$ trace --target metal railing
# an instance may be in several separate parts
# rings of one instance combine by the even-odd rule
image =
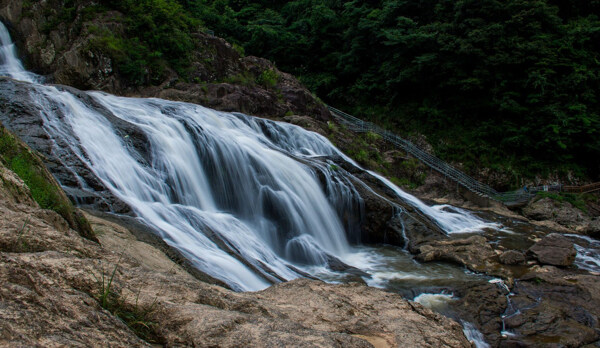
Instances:
[[[588,193],[600,190],[600,182],[599,182],[591,184],[582,186],[564,186],[563,189],[564,192],[579,193]]]
[[[436,157],[424,151],[408,141],[372,123],[362,120],[330,106],[327,106],[331,113],[340,123],[346,126],[349,130],[357,132],[372,132],[378,134],[384,139],[405,151],[421,161],[423,163],[459,184],[469,190],[483,197],[488,197],[492,199],[508,205],[525,202],[533,197],[535,191],[522,189],[509,192],[498,192],[491,187],[478,181]]]

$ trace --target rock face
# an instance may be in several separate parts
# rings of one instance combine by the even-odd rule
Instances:
[[[572,230],[577,230],[588,224],[589,224],[589,218],[583,214],[584,213],[567,202],[558,202],[546,197],[531,203],[522,210],[523,214],[530,219],[538,221],[542,221],[547,220],[552,221]]]
[[[49,208],[53,209],[64,219],[65,219],[70,227],[76,229],[81,235],[93,240],[94,239],[91,228],[87,222],[75,208],[69,199],[62,190],[51,173],[47,170],[42,161],[37,155],[33,153],[29,147],[18,138],[5,129],[1,121],[2,117],[0,117],[0,138],[2,142],[2,147],[0,155],[0,162],[9,165],[17,160],[21,163],[20,165],[22,172],[26,172],[30,181],[36,183],[37,195],[36,197]],[[29,194],[29,189],[25,186],[24,188],[15,182],[5,169],[2,170],[7,174],[5,189],[10,193],[17,193],[26,190]]]
[[[499,262],[505,265],[516,265],[524,263],[526,260],[524,253],[514,250],[508,250],[499,255]]]
[[[27,191],[19,179],[1,167],[3,177],[0,200],[0,263],[0,346],[55,346],[59,345],[80,346],[118,346],[147,347],[149,341],[169,346],[263,347],[268,346],[325,347],[371,347],[373,343],[380,347],[414,346],[425,347],[470,347],[459,324],[397,295],[361,285],[333,285],[311,280],[298,280],[277,285],[256,293],[236,293],[218,286],[199,281],[157,250],[136,240],[126,229],[95,217],[89,217],[102,245],[82,238],[57,214],[39,209],[27,196]],[[115,314],[139,316],[127,326]],[[144,333],[145,341],[133,334],[137,324],[137,334]],[[139,330],[140,319],[145,329]],[[14,183],[23,189],[14,190]]]
[[[585,233],[591,237],[598,239],[600,239],[600,217],[596,217],[590,222],[585,231]]]
[[[459,315],[461,319],[471,323],[475,323],[478,328],[485,336],[486,342],[490,344],[494,347],[498,346],[501,339],[500,332],[502,329],[502,321],[501,316],[505,311],[508,305],[506,296],[507,290],[497,284],[489,283],[488,282],[457,289],[455,294],[459,299],[450,304]]]
[[[424,262],[437,261],[445,261],[463,265],[474,271],[485,271],[491,268],[490,265],[496,257],[496,254],[488,243],[485,237],[477,235],[465,239],[447,240],[443,240],[426,243],[418,248],[417,260]]]
[[[596,342],[600,339],[599,323],[600,293],[600,281],[597,275],[585,274],[574,274],[562,269],[551,266],[536,267],[516,283],[512,291],[515,295],[510,299],[518,312],[506,319],[506,328],[520,336],[523,343],[528,346],[537,347],[546,347],[551,345],[558,347],[577,347]]]
[[[196,49],[192,54],[194,58],[189,76],[179,77],[174,71],[167,71],[160,81],[154,81],[154,86],[148,82],[140,86],[132,86],[119,74],[111,57],[92,44],[104,30],[124,36],[126,31],[124,21],[114,20],[123,16],[115,11],[99,11],[96,2],[89,0],[78,0],[73,2],[73,20],[68,22],[61,18],[62,0],[26,2],[19,0],[0,0],[0,19],[7,24],[28,68],[47,77],[50,82],[72,86],[84,90],[100,90],[119,95],[130,96],[156,97],[195,103],[224,111],[236,111],[259,116],[282,117],[287,113],[291,113],[326,119],[329,114],[326,108],[304,87],[291,75],[281,72],[269,61],[255,57],[242,57],[233,47],[223,39],[199,32],[194,34]],[[274,86],[265,86],[254,82],[264,71],[273,71],[278,78]],[[248,83],[226,83],[242,75]],[[199,84],[184,81],[200,81]],[[89,11],[95,14],[89,18]]]
[[[527,252],[531,254],[542,264],[558,266],[570,266],[574,261],[577,254],[576,250],[572,242],[571,242],[566,238],[556,233],[552,233],[545,237],[540,241],[532,246]]]

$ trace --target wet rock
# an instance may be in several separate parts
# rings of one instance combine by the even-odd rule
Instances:
[[[548,235],[528,249],[528,253],[536,259],[542,264],[561,266],[570,266],[575,259],[577,253],[573,243],[566,238],[556,233],[553,233]]]
[[[327,254],[327,265],[332,271],[339,272],[343,272],[358,277],[370,277],[369,274],[355,267],[349,265],[343,262],[337,258]]]
[[[362,234],[359,243],[383,243],[401,246],[407,246],[411,252],[415,252],[419,245],[428,241],[445,238],[445,234],[434,221],[417,210],[409,203],[404,201],[388,187],[367,172],[342,161],[339,166],[351,173],[357,178],[353,183],[363,201],[364,211]]]
[[[447,240],[443,240],[430,242],[423,245],[418,248],[419,253],[415,258],[421,262],[440,261],[445,261],[463,265],[472,270],[477,271],[484,271],[490,268],[490,265],[495,262],[496,254],[488,243],[485,237],[476,235],[465,239]]]
[[[497,284],[486,282],[456,289],[454,294],[459,300],[451,302],[450,306],[458,313],[460,318],[475,325],[485,336],[487,342],[493,346],[497,346],[497,344],[501,339],[500,332],[502,329],[502,323],[501,316],[505,311],[507,307],[506,289]]]
[[[66,141],[58,139],[56,143],[50,139],[43,128],[42,111],[30,100],[36,96],[30,88],[30,84],[0,77],[0,122],[7,128],[40,154],[45,165],[51,172],[53,177],[63,186],[68,187],[67,192],[71,200],[79,204],[99,210],[110,211],[124,214],[131,213],[131,209],[123,202],[111,193],[86,164],[74,152],[69,150],[71,146]],[[60,89],[67,89],[88,104],[102,113],[113,125],[118,133],[122,135],[124,140],[134,151],[139,162],[143,163],[149,160],[149,143],[141,131],[134,126],[117,118],[108,111],[104,109],[85,93],[66,86],[56,86]],[[87,189],[82,188],[82,179]],[[75,177],[74,172],[80,177]]]
[[[508,250],[499,255],[499,262],[505,265],[516,265],[524,263],[526,259],[524,253],[514,250]]]
[[[574,274],[567,270],[549,266],[535,268],[520,280],[516,282],[512,290],[514,294],[511,298],[516,313],[506,320],[507,328],[516,335],[517,339],[528,346],[537,347],[545,347],[552,343],[556,346],[576,347],[595,342],[600,338],[599,321],[600,295],[600,281],[599,277],[587,274]]]

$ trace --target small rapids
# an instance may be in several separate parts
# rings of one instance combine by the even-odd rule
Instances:
[[[403,258],[373,251],[358,244],[363,222],[363,201],[354,184],[358,179],[334,165],[329,158],[337,158],[358,169],[358,165],[332,145],[325,137],[293,125],[270,121],[237,113],[218,112],[198,105],[155,99],[125,98],[98,92],[75,92],[68,88],[41,84],[41,78],[25,70],[16,56],[14,46],[5,27],[0,22],[0,74],[31,83],[29,92],[43,121],[43,128],[54,143],[54,152],[59,156],[75,156],[117,197],[131,207],[138,219],[158,232],[163,240],[184,255],[194,266],[239,291],[259,290],[278,282],[321,272],[332,272],[329,265],[337,259],[366,273],[366,280],[374,285],[408,277],[436,278],[407,271],[404,276],[387,265]],[[450,206],[429,207],[375,173],[370,174],[393,191],[398,199],[408,203],[437,224],[447,233],[475,232],[495,226],[465,211]],[[78,177],[79,189],[95,193],[84,178]],[[79,169],[62,164],[77,175]],[[127,124],[124,129],[116,124]]]

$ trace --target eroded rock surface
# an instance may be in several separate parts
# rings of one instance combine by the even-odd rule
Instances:
[[[427,243],[419,247],[419,254],[415,257],[420,261],[424,262],[437,261],[445,261],[463,265],[472,270],[482,272],[490,269],[493,262],[497,262],[495,259],[497,256],[485,237],[477,235],[468,238],[460,239],[435,241]]]
[[[566,270],[551,266],[533,267],[531,272],[518,281],[512,291],[515,295],[511,299],[518,312],[506,320],[507,329],[521,336],[521,340],[529,346],[542,347],[550,345],[568,347],[577,347],[598,341],[600,337],[599,313],[600,303],[600,277],[587,273],[575,274]]]
[[[590,220],[583,212],[567,202],[558,202],[547,197],[530,203],[522,211],[524,216],[536,221],[551,221],[572,231],[580,231],[583,229],[589,224]]]
[[[514,250],[508,250],[499,255],[499,259],[500,263],[507,265],[516,265],[524,263],[526,260],[524,253]]]
[[[542,264],[558,266],[568,266],[572,264],[575,259],[577,252],[572,242],[566,238],[556,233],[552,233],[545,237],[540,241],[532,246],[527,252],[531,254]]]

